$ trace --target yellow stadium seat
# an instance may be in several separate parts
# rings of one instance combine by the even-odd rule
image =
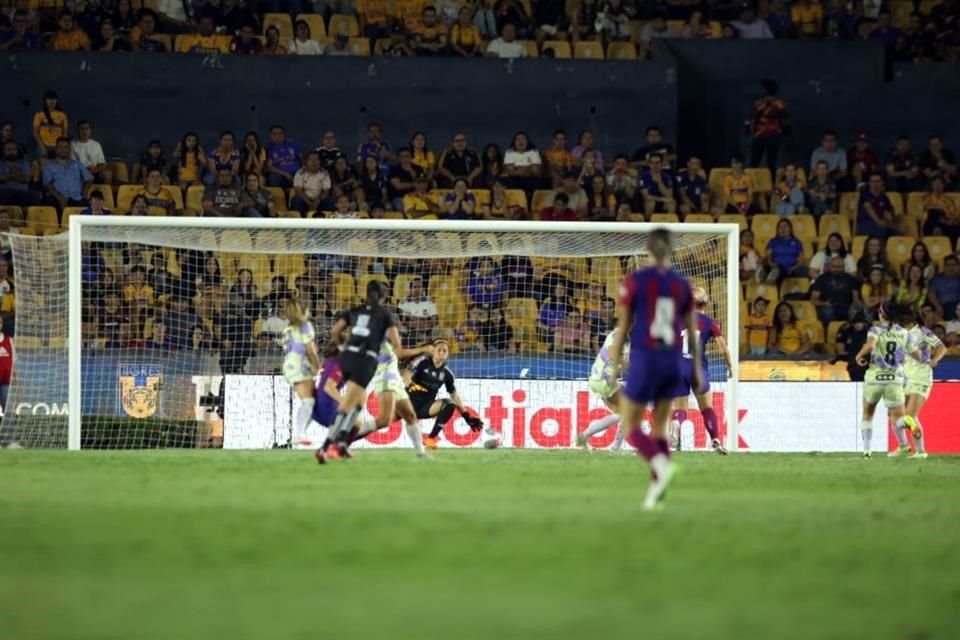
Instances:
[[[331,16],[329,23],[329,28],[327,32],[330,36],[335,36],[342,33],[352,37],[356,37],[360,35],[358,22],[355,16],[343,14],[335,14]]]
[[[838,205],[838,213],[847,217],[852,221],[856,219],[859,194],[856,192],[844,192],[840,194]]]
[[[278,30],[281,43],[285,46],[294,36],[294,28],[289,14],[285,13],[266,13],[263,17],[263,29],[265,34],[268,27],[274,27]],[[313,33],[312,35],[316,36],[319,34]]]
[[[386,211],[384,215],[384,219],[406,219],[406,215],[402,212],[394,211]]]
[[[304,255],[300,254],[281,254],[273,257],[272,262],[272,267],[271,272],[274,274],[286,274],[293,271],[303,272],[305,268]]]
[[[687,215],[683,222],[688,223],[704,223],[711,224],[715,222],[713,216],[709,214],[703,213],[692,213]]]
[[[39,349],[44,345],[41,337],[16,335],[14,338],[14,346],[18,349]]]
[[[846,323],[842,321],[831,321],[827,327],[825,345],[827,353],[831,355],[837,355],[837,351],[836,346],[837,342],[837,338],[839,331],[843,326]]]
[[[188,187],[185,205],[185,210],[198,214],[202,212],[202,201],[205,188],[204,186],[197,185]]]
[[[44,235],[59,232],[59,224],[57,211],[54,207],[40,206],[32,206],[27,209],[26,220],[27,226],[33,229],[40,235]]]
[[[74,215],[79,214],[86,209],[83,207],[64,207],[62,214],[62,226],[64,230],[69,229],[69,218]]]
[[[926,245],[929,251],[931,257],[938,266],[942,267],[944,258],[952,253],[952,249],[948,238],[943,236],[928,236],[922,240]]]
[[[803,323],[814,323],[819,324],[815,306],[812,302],[800,300],[790,300],[789,303],[792,307],[799,321]]]
[[[813,314],[812,320],[801,320],[801,325],[809,337],[814,346],[824,347],[826,342],[824,334],[824,329],[822,324],[818,319],[816,315],[815,309],[811,303],[805,303],[810,306],[809,310],[805,305],[802,312],[805,314],[809,312]],[[795,307],[796,313],[796,302],[791,302]]]
[[[717,216],[716,222],[721,223],[734,223],[740,226],[741,231],[748,229],[748,222],[746,216],[739,214],[722,214]]]
[[[636,46],[631,42],[612,42],[607,46],[606,56],[608,60],[635,60],[637,57],[637,53]]]
[[[776,234],[777,226],[782,217],[774,214],[757,214],[752,218],[751,229],[754,234],[755,238],[773,238]]]
[[[805,168],[798,166],[797,169],[797,178],[805,184],[807,183]],[[775,182],[777,184],[783,180],[784,174],[785,172],[783,166],[777,170],[775,178]]]
[[[528,58],[539,58],[539,51],[537,47],[537,43],[532,40],[523,40],[525,41],[520,41],[526,49]]]
[[[322,15],[318,14],[299,14],[294,22],[302,20],[306,22],[310,28],[312,38],[323,38],[327,37],[326,26]]]
[[[655,213],[650,216],[650,223],[657,223],[661,224],[666,223],[678,223],[679,219],[676,214],[668,213]]]
[[[574,58],[579,59],[591,59],[600,60],[604,59],[604,53],[602,44],[598,42],[584,41],[576,42],[574,49]]]
[[[125,184],[129,182],[129,171],[126,162],[114,160],[107,163],[113,175],[113,182],[119,184]],[[169,42],[166,42],[168,51],[172,50],[172,47]]]
[[[402,275],[397,275],[394,286],[394,297],[397,302],[405,300],[409,295],[410,282],[415,279],[420,279],[421,276],[414,274],[406,274]]]
[[[866,245],[867,236],[859,235],[854,237],[850,248],[850,252],[855,259],[859,260],[863,254],[865,243]]]
[[[760,283],[752,282],[747,285],[746,291],[745,302],[752,303],[759,295],[769,300],[774,304],[779,301],[779,292],[775,284]]]
[[[907,194],[906,201],[906,211],[907,215],[913,215],[921,219],[925,218],[924,217],[923,200],[926,195],[924,192],[912,192]]]
[[[733,170],[728,167],[716,167],[711,169],[708,175],[708,184],[709,190],[712,196],[716,197],[723,193],[723,182],[726,176],[731,174]]]
[[[792,224],[796,237],[802,240],[807,240],[814,241],[817,237],[817,229],[816,222],[812,215],[806,214],[796,214],[788,218]]]
[[[642,42],[641,34],[645,23],[641,20],[630,20],[629,25],[629,31],[631,36],[631,40],[635,43]],[[566,13],[570,16],[572,10],[568,10]]]
[[[481,253],[488,253],[499,254],[500,250],[498,237],[494,234],[480,233],[471,233],[467,235],[466,244],[466,254],[471,255],[477,255]]]
[[[548,40],[543,43],[542,48],[544,50],[548,49],[553,49],[555,59],[568,59],[572,58],[572,51],[569,43],[565,40]]]
[[[220,246],[232,253],[248,252],[253,250],[253,243],[249,232],[245,229],[225,229],[221,232],[220,241]]]
[[[826,237],[833,233],[839,233],[844,239],[848,245],[851,237],[851,227],[849,218],[839,214],[825,214],[820,217],[818,232],[819,237]]]
[[[126,213],[130,211],[132,207],[132,202],[136,194],[140,192],[143,188],[141,185],[123,185],[118,188],[116,206],[115,211],[119,213]]]
[[[93,184],[90,191],[96,190],[100,190],[104,197],[104,208],[112,210],[116,207],[112,186],[104,184]]]
[[[910,254],[912,247],[915,242],[914,238],[906,236],[893,236],[887,239],[886,246],[886,254],[891,266],[898,274],[901,266],[910,259]]]
[[[13,226],[21,226],[24,222],[25,218],[23,210],[19,206],[7,205],[0,205],[0,212],[6,213],[10,221]]]
[[[363,57],[371,55],[370,44],[369,38],[361,37],[352,37],[349,41],[349,46],[353,55]]]
[[[791,277],[784,279],[780,286],[779,294],[781,299],[785,299],[789,296],[805,295],[808,294],[810,287],[810,279],[803,277]]]
[[[768,168],[746,168],[745,173],[753,178],[756,193],[763,194],[768,194],[773,192],[773,186],[772,177]]]
[[[333,308],[339,310],[349,308],[357,304],[358,298],[355,281],[352,275],[345,273],[337,273],[333,275],[334,287],[334,293]]]
[[[669,29],[670,29],[677,33],[681,33],[685,25],[684,20],[667,20],[666,22]]]
[[[520,189],[506,189],[508,207],[521,207],[524,211],[529,211],[528,203],[526,193]]]
[[[593,280],[605,281],[610,278],[614,277],[619,281],[624,276],[624,270],[618,257],[597,257],[591,259],[590,275]]]
[[[535,322],[538,318],[539,312],[537,301],[532,298],[511,298],[507,304],[507,311],[510,316],[515,319],[531,320]]]
[[[710,28],[710,37],[713,39],[718,39],[722,37],[722,23],[716,20],[712,20],[709,22]]]

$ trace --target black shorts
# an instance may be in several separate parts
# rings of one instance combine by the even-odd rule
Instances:
[[[430,394],[419,392],[408,392],[409,396],[417,417],[417,418],[422,419],[430,418],[430,410],[435,400],[435,396],[431,396]]]
[[[340,361],[344,381],[351,381],[360,386],[366,388],[374,376],[378,363],[377,358],[364,354],[360,354],[348,352],[344,352],[341,356]]]

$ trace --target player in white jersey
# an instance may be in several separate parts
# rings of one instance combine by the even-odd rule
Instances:
[[[905,402],[904,391],[905,378],[903,368],[904,362],[908,354],[920,360],[914,340],[906,329],[894,322],[903,315],[902,307],[891,305],[881,305],[879,309],[880,322],[869,330],[867,340],[856,356],[857,364],[867,367],[863,395],[863,416],[861,427],[865,459],[872,457],[871,446],[874,413],[879,402],[883,400],[895,425],[895,430],[906,428],[904,406]]]
[[[908,354],[903,368],[906,379],[904,388],[906,399],[904,422],[906,429],[894,429],[899,445],[898,449],[888,454],[889,458],[908,454],[910,450],[905,430],[909,429],[913,437],[916,450],[911,459],[925,459],[927,455],[924,444],[922,426],[919,420],[919,415],[930,393],[933,383],[933,370],[939,363],[946,353],[946,347],[934,333],[924,326],[918,323],[915,313],[910,309],[909,315],[902,320],[901,325],[907,328],[917,348],[920,358]]]
[[[589,390],[600,398],[612,413],[606,417],[592,422],[584,432],[577,435],[577,445],[589,451],[587,442],[589,438],[620,423],[619,411],[620,395],[620,370],[615,370],[610,361],[609,354],[616,337],[616,327],[606,338],[592,366],[588,382]],[[619,428],[611,451],[619,451],[623,445],[624,435],[622,428]],[[623,361],[628,361],[629,355],[629,342],[624,342],[624,350]]]
[[[305,309],[298,300],[292,299],[286,303],[286,314],[290,324],[282,332],[282,338],[284,349],[283,372],[286,379],[301,399],[301,404],[292,421],[293,427],[292,445],[310,443],[305,438],[315,403],[315,389],[314,378],[321,365],[315,343],[315,332]]]

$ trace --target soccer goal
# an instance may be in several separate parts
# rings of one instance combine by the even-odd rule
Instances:
[[[737,446],[738,226],[724,224],[563,223],[479,221],[173,218],[169,217],[72,216],[68,235],[12,237],[18,301],[15,367],[3,432],[23,446],[82,448],[204,447],[263,448],[283,446],[290,441],[290,417],[298,402],[281,375],[282,349],[275,340],[285,323],[282,303],[295,296],[308,305],[321,351],[336,312],[358,303],[370,279],[385,281],[407,346],[442,337],[449,340],[457,390],[467,405],[502,435],[503,446],[537,448],[570,447],[577,433],[608,411],[588,390],[586,380],[600,344],[611,327],[618,288],[624,274],[646,263],[645,238],[653,228],[668,227],[675,233],[675,266],[710,295],[707,312],[719,322],[733,353],[733,372],[714,349],[708,352],[715,407],[730,450]],[[481,446],[480,437],[455,416],[444,428],[441,446]],[[710,445],[693,401],[681,444],[687,449],[705,449]],[[406,436],[398,423],[364,441],[363,446],[403,446]],[[608,447],[616,434],[612,431],[594,436],[592,446]]]

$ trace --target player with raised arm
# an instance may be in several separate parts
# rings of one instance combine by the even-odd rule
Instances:
[[[900,322],[909,332],[919,353],[919,359],[909,353],[904,364],[905,384],[905,410],[904,425],[912,434],[916,450],[910,459],[926,459],[927,455],[919,415],[930,393],[933,383],[933,371],[947,352],[946,346],[931,330],[919,323],[913,308],[907,307],[908,315]],[[907,441],[906,430],[894,428],[899,447],[887,456],[896,457],[908,453],[910,449]]]
[[[656,229],[648,235],[647,250],[652,258],[653,265],[626,276],[621,289],[618,329],[610,354],[610,363],[614,370],[620,369],[624,344],[628,335],[631,344],[624,385],[621,395],[621,416],[628,440],[649,463],[653,475],[642,507],[652,511],[662,499],[673,474],[667,431],[668,422],[675,392],[683,377],[681,332],[685,327],[691,336],[696,328],[691,286],[683,275],[671,268],[672,238],[668,230]],[[702,377],[698,340],[692,343],[693,366],[692,380],[696,388],[700,388]],[[652,438],[644,433],[640,427],[647,405],[653,402]]]
[[[907,427],[904,418],[904,361],[908,353],[920,359],[913,339],[907,330],[894,321],[903,315],[902,307],[880,304],[879,313],[880,322],[869,329],[866,342],[856,355],[856,362],[862,366],[867,366],[863,394],[863,416],[861,427],[864,451],[862,456],[869,459],[872,455],[871,446],[874,414],[880,399],[884,401],[896,433]]]
[[[320,361],[314,341],[315,333],[313,326],[309,321],[307,311],[297,299],[289,299],[286,304],[285,310],[289,323],[282,333],[281,339],[284,346],[283,374],[302,402],[293,420],[293,430],[291,446],[311,444],[306,438],[306,433],[315,404],[314,376],[320,368]]]
[[[607,336],[592,366],[588,382],[588,386],[591,392],[601,399],[611,412],[611,415],[591,422],[583,433],[577,434],[576,442],[579,447],[589,451],[588,439],[593,436],[621,423],[620,412],[621,393],[620,372],[619,368],[615,369],[611,366],[610,353],[619,328],[615,328]],[[621,449],[624,437],[624,431],[622,425],[618,430],[611,451],[617,451]],[[621,361],[629,359],[629,341],[624,343]]]
[[[718,322],[705,313],[709,300],[707,293],[702,287],[696,287],[693,291],[694,305],[696,312],[697,330],[695,339],[690,341],[690,335],[685,329],[682,334],[685,374],[683,382],[677,391],[677,395],[671,428],[671,436],[679,449],[680,437],[680,426],[687,418],[689,395],[692,389],[695,396],[707,431],[711,439],[711,446],[719,455],[727,455],[727,451],[720,438],[718,417],[712,406],[713,402],[710,383],[706,349],[710,340],[715,341],[723,355],[729,372],[733,372],[733,361],[728,347]],[[701,368],[704,375],[702,385],[698,388],[692,384],[692,355],[691,344],[694,342],[698,343],[701,357]]]
[[[480,418],[469,413],[456,389],[454,372],[446,365],[449,355],[449,343],[443,339],[437,339],[432,342],[433,350],[432,355],[423,355],[413,360],[403,372],[403,379],[417,419],[437,418],[429,435],[424,438],[425,447],[436,450],[441,430],[457,410],[473,431],[480,431],[484,425]],[[445,388],[449,397],[441,400],[436,399],[441,386]]]
[[[395,360],[397,352],[407,352],[401,346],[398,329],[393,314],[381,303],[387,292],[383,283],[373,279],[367,286],[365,303],[350,310],[340,316],[331,329],[331,337],[334,342],[343,342],[343,351],[340,361],[345,384],[338,410],[323,446],[315,452],[318,462],[325,463],[328,458],[340,458],[349,456],[347,445],[355,435],[354,425],[363,408],[366,398],[366,389],[382,364],[388,368],[390,363],[381,363],[381,351],[387,346]],[[415,420],[405,424],[418,456],[424,455],[419,429]],[[399,371],[397,371],[397,383],[399,383]],[[348,328],[350,333],[343,338]]]

